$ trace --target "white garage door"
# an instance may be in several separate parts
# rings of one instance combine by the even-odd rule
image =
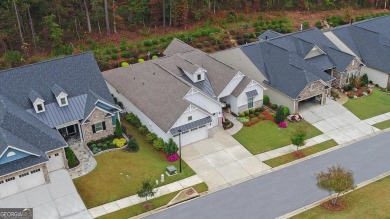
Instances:
[[[200,128],[198,128],[194,129],[189,131],[189,132],[182,134],[182,145],[185,145],[193,143],[197,141],[198,141],[209,138],[208,137],[208,131],[206,127],[207,126]]]
[[[50,156],[48,164],[48,170],[49,172],[63,168],[64,168],[64,163],[62,155],[62,153],[55,153]]]
[[[34,170],[27,172],[22,172],[21,174],[5,180],[0,181],[0,199],[20,192],[23,191],[33,188],[37,186],[45,184],[45,181],[43,173],[42,168],[38,168]]]

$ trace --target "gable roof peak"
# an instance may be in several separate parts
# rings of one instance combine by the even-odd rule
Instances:
[[[54,84],[52,88],[51,89],[51,90],[56,97],[57,97],[62,93],[67,94],[67,93],[63,88],[56,84]]]
[[[29,93],[28,96],[31,102],[33,103],[38,99],[42,100],[43,101],[44,101],[43,97],[36,91],[32,89]]]

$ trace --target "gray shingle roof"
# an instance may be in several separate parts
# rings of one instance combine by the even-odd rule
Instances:
[[[174,54],[187,52],[195,50],[196,49],[192,47],[180,40],[175,38],[172,41],[169,45],[164,51],[163,54],[167,56],[173,55]]]
[[[358,56],[359,56],[363,63],[372,68],[377,69],[390,75],[390,63],[387,58],[390,57],[390,16],[386,16],[384,17],[376,18],[341,26],[330,30],[334,34]]]
[[[66,94],[66,92],[63,88],[56,84],[54,84],[51,90],[52,90],[53,94],[57,97],[59,94],[64,93]]]
[[[210,116],[203,118],[186,124],[176,127],[172,128],[170,131],[172,135],[180,134],[179,133],[179,129],[182,132],[188,131],[188,130],[199,127],[208,123],[211,123],[212,121]]]
[[[239,83],[234,90],[233,89],[232,95],[237,98],[244,90],[249,84],[252,80],[249,78],[245,76],[244,77]]]
[[[266,31],[257,37],[261,40],[266,40],[276,37],[283,35],[279,33],[271,30],[266,30]]]
[[[11,100],[16,104],[26,110],[33,107],[31,102],[28,97],[31,89],[41,95],[46,104],[55,103],[56,99],[52,91],[52,87],[56,84],[65,90],[69,98],[85,94],[87,94],[90,90],[103,97],[112,104],[115,104],[113,100],[97,65],[92,53],[88,52],[42,62],[2,71],[0,71],[0,80],[3,84],[0,87],[0,94]]]
[[[30,90],[30,92],[28,94],[28,98],[30,99],[31,103],[33,103],[38,99],[44,100],[42,96],[37,92],[34,90]]]
[[[104,78],[120,93],[125,97],[147,116],[159,127],[167,133],[177,120],[188,107],[190,104],[182,98],[190,91],[191,86],[178,79],[172,74],[166,71],[152,61],[147,61],[145,62],[136,64],[103,72]]]
[[[67,144],[57,130],[51,128],[46,125],[17,105],[4,96],[0,95],[0,134],[2,139],[0,142],[0,155],[9,146],[13,146],[41,156],[40,158],[30,158],[17,160],[1,165],[0,175],[13,172],[19,170],[19,168],[39,163],[44,161],[47,159],[44,153],[50,151],[67,146]],[[26,161],[26,163],[22,162]]]

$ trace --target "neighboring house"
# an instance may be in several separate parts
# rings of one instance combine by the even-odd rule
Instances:
[[[221,125],[223,115],[222,108],[227,103],[231,105],[231,110],[236,113],[262,105],[263,87],[255,81],[249,78],[239,71],[184,43],[179,40],[174,39],[164,52],[165,57],[103,72],[104,77],[112,94],[122,102],[126,111],[136,114],[147,128],[165,140],[172,138],[177,142],[179,141],[178,134],[182,133],[182,144],[186,145],[209,137],[211,128]]]
[[[255,80],[261,82],[268,88],[265,92],[270,98],[272,103],[288,106],[290,110],[293,114],[299,110],[299,103],[316,99],[322,105],[326,103],[326,98],[332,85],[336,87],[341,87],[348,83],[348,75],[359,75],[361,64],[360,60],[354,56],[341,51],[317,29],[309,30],[282,35],[272,31],[267,31],[259,36],[260,41],[235,48],[215,53],[212,56],[242,71]]]
[[[389,59],[390,55],[390,15],[349,24],[334,28],[324,34],[341,50],[352,55],[359,57],[364,64],[361,70],[362,74],[366,73],[370,80],[382,87],[386,88],[390,88],[390,63]]]
[[[118,117],[119,108],[115,104],[91,52],[82,54],[75,55],[2,71],[0,73],[0,198],[46,183],[50,182],[48,172],[67,167],[64,149],[68,145],[63,137],[79,136],[80,140],[88,141],[98,139],[114,132],[115,121]]]

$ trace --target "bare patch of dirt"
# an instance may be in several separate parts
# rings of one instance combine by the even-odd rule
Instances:
[[[341,211],[346,208],[345,207],[345,206],[342,201],[339,197],[335,205],[333,203],[332,205],[332,200],[328,200],[328,201],[322,203],[321,206],[330,211]]]

